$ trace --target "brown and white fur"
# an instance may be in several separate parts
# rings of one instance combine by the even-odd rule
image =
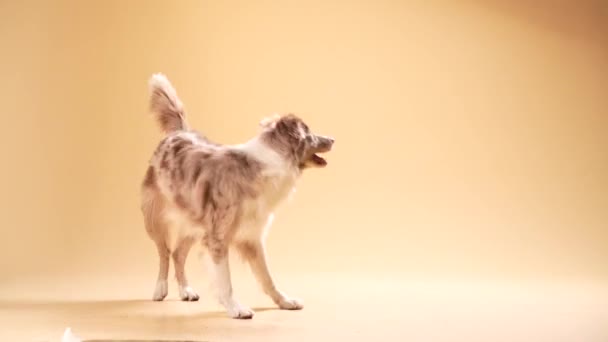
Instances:
[[[156,245],[159,257],[159,272],[153,300],[162,301],[168,294],[168,274],[170,258],[173,260],[180,296],[184,301],[196,301],[200,298],[188,284],[184,268],[187,256],[193,244],[201,244],[209,252],[211,271],[219,302],[232,318],[251,318],[255,312],[239,303],[233,294],[228,259],[229,247],[233,247],[249,264],[255,277],[266,294],[282,309],[302,309],[303,305],[299,300],[289,297],[278,289],[269,270],[265,248],[265,236],[279,204],[289,196],[303,170],[307,168],[326,166],[326,161],[316,154],[331,151],[334,139],[314,134],[300,118],[292,114],[267,118],[261,121],[259,134],[243,144],[225,145],[212,142],[186,125],[184,108],[169,80],[163,74],[154,74],[150,80],[150,108],[165,135],[152,156],[141,189],[142,200],[141,207],[147,232]]]

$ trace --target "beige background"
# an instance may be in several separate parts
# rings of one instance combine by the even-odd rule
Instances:
[[[399,293],[413,284],[435,283],[429,299],[448,293],[481,293],[473,286],[483,286],[494,300],[511,308],[503,288],[518,289],[520,305],[540,302],[522,294],[548,294],[547,286],[563,289],[554,298],[574,298],[559,317],[577,317],[584,326],[571,325],[570,336],[553,320],[545,328],[559,337],[585,335],[588,341],[608,335],[608,318],[604,306],[608,281],[608,6],[602,1],[387,1],[315,1],[96,1],[64,2],[0,1],[0,98],[4,130],[0,136],[3,246],[0,250],[0,296],[8,301],[4,309],[16,323],[17,300],[144,300],[151,296],[157,261],[155,251],[144,232],[139,209],[138,188],[149,157],[161,134],[147,113],[147,78],[155,71],[169,75],[187,108],[191,125],[218,141],[235,144],[256,134],[258,120],[271,113],[291,111],[301,115],[317,132],[334,136],[337,141],[326,169],[309,171],[301,180],[296,197],[280,211],[267,243],[273,269],[286,291],[318,305],[296,314],[312,315],[331,303],[343,313],[372,302],[380,309],[365,311],[382,322],[417,317],[418,326],[433,327],[423,316],[404,312],[418,295],[399,301],[374,296]],[[244,265],[234,263],[236,287],[248,300],[269,305],[257,292]],[[206,278],[193,252],[187,266],[194,286],[204,293]],[[25,328],[5,331],[43,338],[60,333],[41,323],[39,336]],[[423,337],[394,326],[358,331],[362,334],[394,333]],[[376,317],[385,305],[402,314]],[[537,336],[522,324],[520,338]],[[340,333],[357,333],[346,320]],[[484,311],[477,314],[504,328]],[[39,322],[49,322],[44,310],[39,311]],[[341,294],[339,302],[318,300]],[[107,331],[88,328],[92,337]],[[53,329],[69,324],[57,319]],[[466,336],[482,336],[474,328]],[[432,316],[438,311],[422,306]]]

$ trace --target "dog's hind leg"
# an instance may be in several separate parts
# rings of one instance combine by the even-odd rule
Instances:
[[[157,247],[159,259],[159,268],[156,286],[153,296],[153,301],[162,301],[167,296],[168,292],[168,280],[169,262],[170,252],[164,241],[155,241]]]
[[[141,208],[144,219],[145,228],[149,236],[156,245],[159,258],[159,267],[156,285],[152,300],[161,301],[168,295],[168,278],[170,251],[167,243],[168,231],[167,224],[163,217],[164,204],[164,200],[157,187],[153,168],[149,166],[142,188],[142,199]]]
[[[158,272],[156,285],[153,296],[153,301],[162,301],[167,296],[168,292],[168,277],[169,267],[170,251],[167,245],[166,240],[164,237],[166,234],[159,232],[159,236],[154,236],[153,239],[156,245],[159,258],[159,268]],[[163,229],[158,226],[159,222],[155,222],[156,226],[155,229]]]
[[[199,301],[199,295],[189,286],[185,272],[185,263],[189,252],[195,241],[195,238],[191,237],[186,237],[179,241],[175,249],[172,254],[177,282],[179,287],[180,298],[184,301]]]

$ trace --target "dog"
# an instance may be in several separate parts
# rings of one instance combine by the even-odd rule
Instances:
[[[306,169],[326,167],[327,161],[318,154],[331,151],[334,138],[313,133],[302,119],[294,114],[274,115],[259,121],[259,133],[242,144],[230,145],[213,142],[197,131],[188,127],[185,109],[174,87],[164,74],[156,73],[149,80],[149,108],[164,135],[150,159],[141,187],[141,209],[147,234],[156,246],[159,258],[159,269],[153,300],[162,301],[168,294],[168,274],[170,259],[173,260],[180,298],[185,301],[197,301],[200,297],[188,284],[184,266],[191,247],[199,243],[210,256],[210,270],[218,302],[223,306],[230,317],[240,319],[252,318],[255,312],[238,302],[233,293],[228,258],[230,250],[236,250],[248,264],[262,289],[280,309],[299,310],[303,308],[302,301],[290,297],[278,289],[268,266],[265,239],[276,209],[294,191],[297,180]]]

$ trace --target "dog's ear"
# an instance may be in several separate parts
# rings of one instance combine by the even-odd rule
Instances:
[[[274,128],[274,127],[279,120],[280,119],[280,115],[278,114],[274,114],[274,115],[267,117],[261,120],[259,124],[261,128]]]

